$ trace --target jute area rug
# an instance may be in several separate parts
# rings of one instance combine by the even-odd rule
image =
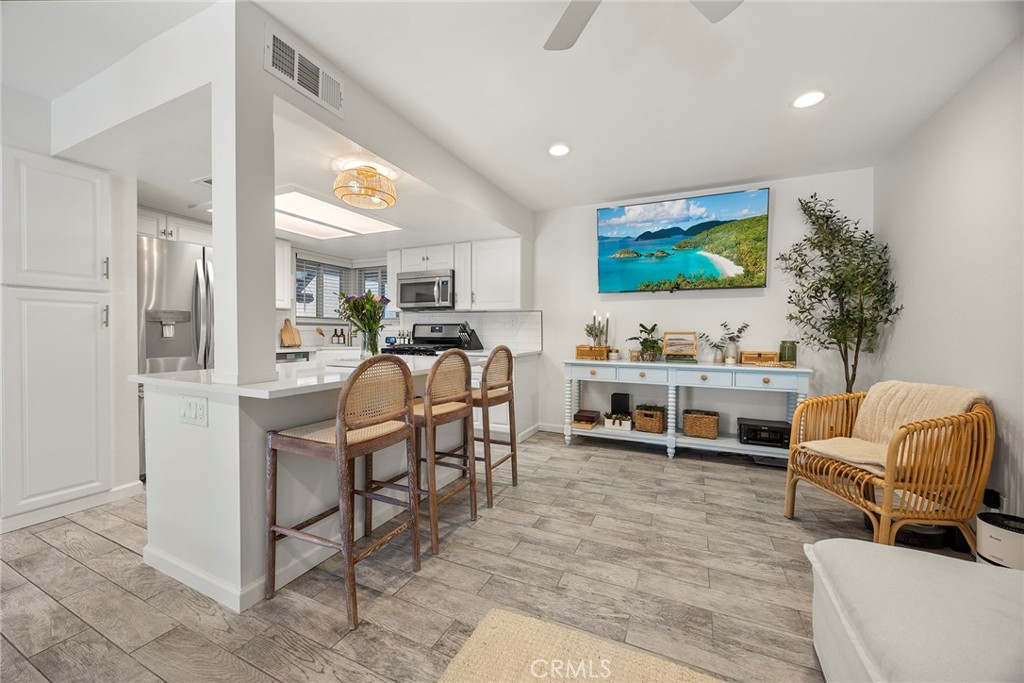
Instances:
[[[567,681],[613,683],[719,683],[717,679],[633,647],[563,626],[504,610],[493,609],[488,612],[445,671],[438,683],[561,683]]]

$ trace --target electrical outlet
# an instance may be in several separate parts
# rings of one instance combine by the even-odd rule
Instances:
[[[182,423],[204,427],[208,427],[208,401],[207,397],[199,397],[195,396],[181,395],[179,402],[179,421]]]

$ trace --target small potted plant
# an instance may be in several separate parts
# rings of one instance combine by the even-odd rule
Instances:
[[[632,420],[630,414],[622,414],[604,413],[605,420],[604,425],[607,429],[611,429],[625,431],[632,431]]]
[[[638,341],[640,345],[640,359],[647,362],[656,361],[662,350],[662,340],[657,334],[657,323],[648,326],[641,323],[639,326],[639,332],[638,336],[627,338],[627,341]]]
[[[738,343],[749,326],[749,323],[743,323],[734,331],[726,321],[720,325],[723,331],[719,339],[715,340],[706,333],[700,333],[700,339],[715,351],[714,358],[715,363],[735,364],[739,358]]]

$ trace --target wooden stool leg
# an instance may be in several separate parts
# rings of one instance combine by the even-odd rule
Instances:
[[[371,498],[364,496],[364,537],[370,537],[372,530],[373,511],[372,510],[373,501]],[[365,480],[364,489],[370,493],[374,490],[372,483],[373,477],[373,453],[368,453],[365,457]]]
[[[466,469],[462,476],[469,476],[469,481],[471,516],[474,522],[477,518],[477,508],[478,504],[477,500],[476,477],[475,438],[473,417],[472,413],[463,420],[463,452],[465,456]]]
[[[487,508],[493,508],[493,487],[491,457],[491,441],[490,426],[489,409],[485,401],[481,408],[482,412],[482,422],[484,453],[486,494],[487,504]]]
[[[276,533],[273,528],[276,524],[277,480],[277,450],[270,445],[270,435],[267,439],[266,460],[266,479],[267,531],[265,590],[265,596],[268,600],[274,596],[276,585]]]
[[[436,426],[431,423],[426,427],[427,475],[427,487],[430,524],[431,550],[434,556],[438,555],[439,549],[438,500],[436,477]]]
[[[343,579],[347,601],[347,617],[349,630],[354,630],[358,624],[358,616],[356,599],[354,549],[354,506],[352,480],[352,474],[353,464],[343,451],[339,457],[338,468],[339,506],[342,541]]]
[[[513,390],[511,386],[509,389],[510,398],[508,404],[508,418],[510,434],[509,439],[511,454],[512,484],[513,488],[518,486],[517,447],[517,433],[515,417],[515,407]]]
[[[411,520],[411,530],[414,567],[414,571],[419,572],[421,565],[420,552],[419,519],[418,503],[419,499],[418,491],[419,483],[418,455],[416,439],[416,430],[412,429],[406,443],[408,475],[407,477],[409,490],[408,503]]]

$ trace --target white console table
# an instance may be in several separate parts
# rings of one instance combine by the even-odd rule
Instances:
[[[570,444],[573,435],[625,440],[666,446],[668,458],[673,458],[677,447],[683,446],[706,450],[731,452],[770,457],[789,457],[785,449],[740,443],[734,436],[721,436],[717,439],[687,438],[677,431],[678,387],[706,387],[747,391],[782,392],[787,396],[787,420],[791,421],[797,404],[807,397],[811,369],[712,364],[685,364],[661,362],[651,362],[564,360],[565,392],[565,413],[564,434],[566,444]],[[572,428],[572,417],[580,409],[581,382],[598,382],[665,386],[667,397],[667,432],[662,434],[607,429],[601,426],[587,429]]]

